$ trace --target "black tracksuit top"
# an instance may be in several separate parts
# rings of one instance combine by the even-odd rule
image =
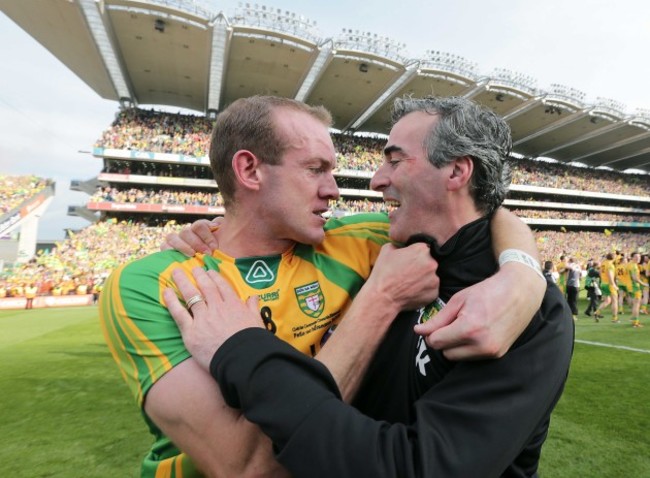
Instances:
[[[567,376],[573,348],[574,326],[571,313],[557,286],[548,282],[543,303],[528,327],[502,359],[459,362],[450,362],[440,353],[429,348],[411,329],[418,319],[418,312],[404,312],[394,321],[370,366],[353,406],[343,403],[335,382],[326,367],[314,359],[301,354],[263,329],[246,329],[232,336],[213,357],[211,371],[229,405],[242,410],[248,420],[259,425],[273,442],[277,459],[297,478],[338,477],[397,477],[465,478],[488,477],[536,477],[541,447],[547,434],[551,412],[561,395]],[[439,262],[438,272],[441,282],[440,297],[446,301],[456,292],[492,275],[497,269],[490,243],[489,218],[482,218],[467,225],[441,247],[432,247],[432,254]],[[511,293],[528,293],[522,289]]]

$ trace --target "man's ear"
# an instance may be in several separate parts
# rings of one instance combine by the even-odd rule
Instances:
[[[474,168],[474,161],[468,156],[465,156],[456,158],[452,164],[452,171],[449,180],[449,188],[452,190],[457,190],[469,184]]]
[[[232,161],[232,167],[237,181],[242,187],[253,190],[258,190],[260,182],[259,169],[261,162],[257,156],[248,150],[239,150],[234,155]]]

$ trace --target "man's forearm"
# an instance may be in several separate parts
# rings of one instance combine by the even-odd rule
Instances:
[[[517,311],[521,311],[520,317],[527,322],[540,305],[546,289],[546,281],[542,275],[538,251],[534,237],[529,227],[515,215],[501,207],[495,214],[491,224],[491,232],[494,252],[497,258],[507,249],[517,249],[529,255],[535,261],[534,265],[516,260],[503,263],[499,266],[502,272],[507,269],[510,274],[504,273],[504,277],[515,274],[517,286],[522,290],[526,290],[527,294],[512,294],[515,303],[511,307]]]
[[[501,207],[494,214],[491,224],[491,231],[493,247],[496,257],[502,252],[507,249],[518,249],[523,251],[533,257],[539,263],[540,259],[534,236],[527,225],[513,213]]]
[[[438,296],[439,280],[436,273],[438,263],[431,258],[429,247],[422,243],[398,249],[389,244],[383,246],[369,278],[354,299],[343,319],[316,358],[325,364],[336,381],[343,398],[347,403],[353,398],[365,373],[368,365],[391,323],[401,310],[412,310],[430,303]]]
[[[189,358],[177,366],[160,379],[151,389],[147,396],[145,408],[147,414],[178,448],[188,455],[206,477],[232,476],[245,477],[286,477],[286,470],[275,460],[270,441],[257,426],[247,421],[240,411],[228,407],[224,402],[217,384]]]
[[[362,288],[342,321],[335,331],[315,358],[321,362],[327,367],[334,378],[344,401],[349,402],[353,399],[378,346],[382,340],[392,321],[400,310],[385,297],[375,296]]]

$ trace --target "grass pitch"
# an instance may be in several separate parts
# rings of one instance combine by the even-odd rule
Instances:
[[[57,477],[111,478],[139,476],[139,464],[151,441],[138,409],[109,354],[99,328],[96,307],[0,312],[0,476],[16,478]],[[641,317],[646,327],[634,330],[624,315],[621,324],[612,324],[608,314],[599,324],[581,315],[577,325],[577,341],[570,376],[565,392],[553,415],[549,436],[542,454],[540,476],[546,478],[612,477],[641,478],[650,476],[650,458],[647,434],[650,424],[650,316]]]
[[[0,427],[0,476],[19,478],[52,477],[80,478],[139,477],[139,462],[151,442],[137,407],[111,358],[100,331],[96,307],[71,308],[0,312]]]

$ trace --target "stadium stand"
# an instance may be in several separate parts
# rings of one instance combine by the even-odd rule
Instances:
[[[11,211],[25,201],[33,197],[38,193],[45,189],[51,182],[45,179],[34,176],[11,176],[0,174],[0,216],[1,216]]]
[[[36,250],[36,241],[39,219],[51,202],[54,195],[55,185],[53,181],[35,176],[16,176],[0,175],[0,269],[1,271],[5,262],[25,262],[33,256]]]
[[[224,213],[217,185],[211,177],[205,151],[210,126],[204,117],[149,111],[121,112],[95,145],[94,154],[104,163],[85,208],[96,215],[96,223],[76,233],[72,232],[53,249],[41,251],[28,263],[5,269],[0,284],[0,293],[10,297],[22,297],[27,284],[37,284],[40,296],[84,296],[87,303],[100,288],[104,279],[116,265],[155,251],[165,235],[200,217],[211,217]],[[507,200],[513,209],[535,229],[542,256],[552,260],[567,252],[583,261],[601,257],[611,249],[650,251],[650,236],[647,231],[650,214],[650,177],[546,162],[512,158],[513,176],[512,190]],[[349,214],[362,211],[385,211],[381,196],[368,189],[371,172],[381,160],[385,138],[333,133],[339,161],[336,176],[343,196],[331,205],[333,214]],[[20,201],[14,196],[35,194],[36,188],[48,183],[35,179],[15,188],[10,201]]]
[[[533,78],[504,69],[479,73],[478,66],[457,55],[431,50],[419,58],[408,58],[404,46],[386,37],[345,29],[337,37],[323,37],[310,19],[264,6],[244,4],[232,15],[210,11],[184,0],[155,1],[132,8],[131,2],[108,0],[101,5],[55,2],[39,3],[0,1],[3,12],[36,37],[101,96],[121,103],[113,124],[98,138],[92,153],[104,163],[97,178],[73,182],[73,188],[89,193],[89,203],[69,210],[95,223],[34,257],[30,263],[7,268],[2,276],[14,288],[0,287],[7,295],[18,294],[23,283],[66,283],[60,287],[41,286],[41,292],[76,293],[75,283],[86,284],[86,292],[96,286],[116,264],[155,250],[166,233],[196,219],[224,214],[218,188],[211,175],[207,154],[212,120],[221,108],[238,98],[265,91],[327,106],[340,132],[332,133],[339,154],[336,175],[342,197],[332,205],[333,214],[384,210],[380,195],[368,189],[371,176],[382,156],[385,136],[355,131],[386,132],[390,100],[405,93],[467,96],[501,114],[512,127],[515,154],[512,160],[513,180],[506,204],[535,229],[543,258],[554,260],[564,252],[586,260],[614,249],[650,251],[650,175],[619,172],[635,166],[650,172],[650,111],[625,112],[625,106],[608,99],[587,100],[583,92],[559,84],[540,89]],[[105,44],[121,62],[121,69],[112,69],[104,49],[73,47],[99,35],[114,40]],[[155,104],[201,111],[203,115],[135,108],[134,104]],[[291,66],[286,75],[267,75],[269,57],[278,65]],[[180,71],[206,72],[191,81],[178,81]],[[139,74],[144,60],[161,68],[150,75]],[[168,42],[151,41],[155,18],[165,19],[153,33],[157,40],[162,34]],[[555,158],[556,162],[531,159],[541,156]],[[135,39],[122,32],[144,32]],[[570,163],[578,160],[589,167],[577,167]],[[602,164],[618,170],[594,169]]]

